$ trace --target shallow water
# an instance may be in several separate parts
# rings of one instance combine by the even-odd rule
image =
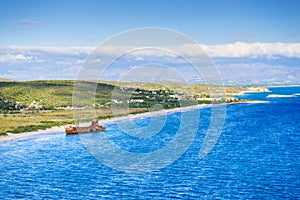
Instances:
[[[211,114],[211,108],[201,109],[199,129],[191,145],[179,159],[164,168],[144,173],[125,172],[105,166],[93,156],[78,135],[67,136],[63,133],[57,133],[34,136],[12,141],[0,142],[0,178],[0,199],[40,199],[44,198],[59,199],[83,199],[118,198],[139,199],[143,198],[158,199],[174,198],[191,199],[233,199],[237,198],[242,199],[300,199],[300,97],[296,95],[292,97],[278,98],[266,98],[269,93],[249,93],[244,96],[250,99],[256,99],[269,101],[269,103],[228,105],[226,119],[221,136],[211,152],[203,159],[199,159],[199,152],[207,131]],[[139,138],[126,134],[115,124],[109,124],[105,133],[107,138],[127,151],[135,153],[148,153],[154,152],[170,144],[178,129],[181,113],[168,114],[166,126],[157,134],[149,138]],[[270,88],[273,94],[282,94],[287,95],[300,93],[300,87],[290,87],[280,88]],[[142,118],[134,121],[138,126],[145,127],[151,123],[151,118]]]

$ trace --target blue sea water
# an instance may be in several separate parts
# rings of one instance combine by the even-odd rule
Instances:
[[[78,135],[67,136],[63,133],[57,133],[34,136],[0,143],[0,199],[101,199],[105,198],[122,199],[166,199],[170,198],[187,199],[300,199],[300,87],[270,87],[271,93],[247,93],[243,98],[268,101],[264,103],[228,105],[223,130],[217,143],[209,154],[204,159],[199,159],[199,152],[207,131],[211,114],[211,108],[200,109],[200,120],[198,132],[192,144],[182,156],[174,162],[164,168],[144,173],[124,172],[106,166],[96,159],[84,145]],[[178,127],[180,112],[167,115],[167,123],[160,133],[150,138],[136,138],[123,133],[116,124],[108,124],[106,133],[108,138],[121,146],[124,150],[139,153],[143,153],[155,151],[169,144],[176,133]],[[152,121],[148,118],[134,120],[140,127],[147,126]],[[268,94],[295,95],[291,97],[267,98]]]

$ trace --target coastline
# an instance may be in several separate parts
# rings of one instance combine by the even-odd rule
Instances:
[[[49,129],[34,131],[30,132],[16,133],[18,134],[11,133],[7,133],[7,135],[5,136],[0,136],[0,142],[2,142],[12,140],[21,139],[25,137],[37,135],[43,134],[47,134],[57,132],[64,132],[64,126],[53,126],[55,127],[47,128]]]
[[[148,117],[158,116],[172,113],[177,112],[182,112],[191,110],[196,109],[201,109],[210,107],[215,106],[225,106],[234,104],[247,103],[267,103],[264,101],[246,101],[244,102],[227,103],[215,104],[201,104],[190,106],[176,108],[165,110],[167,109],[161,110],[148,112],[136,114],[130,114],[125,116],[119,117],[114,117],[107,119],[99,120],[99,125],[104,125],[112,123],[121,122],[134,119]],[[47,134],[60,132],[64,133],[65,131],[65,126],[56,126],[45,130],[40,130],[36,131],[19,133],[15,134],[13,133],[9,133],[8,132],[6,136],[0,136],[0,143],[6,141],[12,140],[21,139],[25,137],[43,134]],[[86,126],[90,125],[90,122],[85,122],[87,123],[82,123],[81,126]]]
[[[119,117],[114,117],[107,119],[99,120],[99,124],[104,125],[112,123],[120,122],[128,120],[131,120],[139,118],[156,116],[163,115],[176,112],[182,112],[197,109],[205,108],[213,106],[222,106],[227,105],[226,103],[224,104],[200,104],[191,106],[176,108],[165,110],[161,110],[143,113],[135,114],[130,114],[125,116]],[[64,127],[66,126],[56,126],[45,130],[40,130],[36,131],[19,133],[15,134],[13,133],[9,133],[8,132],[6,136],[0,136],[0,142],[1,142],[12,140],[21,139],[25,137],[43,134],[48,134],[56,132],[60,132],[64,133],[65,132]],[[80,124],[84,126],[90,124],[88,121],[87,123]]]

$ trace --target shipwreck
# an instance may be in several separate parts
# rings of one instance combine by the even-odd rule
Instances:
[[[85,133],[94,132],[103,131],[107,128],[104,126],[99,125],[98,120],[93,120],[91,123],[91,125],[87,127],[83,127],[75,126],[70,125],[65,127],[65,131],[67,135],[74,134]]]

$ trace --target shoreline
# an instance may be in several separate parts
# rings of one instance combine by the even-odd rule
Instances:
[[[39,130],[30,132],[16,133],[17,134],[11,133],[7,133],[7,135],[5,136],[0,136],[0,143],[5,141],[21,139],[25,137],[33,136],[36,135],[47,134],[57,132],[64,132],[64,126],[56,126],[43,130]]]
[[[200,109],[218,105],[227,105],[225,104],[199,104],[197,105],[189,106],[176,108],[170,109],[165,109],[156,111],[152,111],[143,113],[135,114],[130,114],[126,116],[118,117],[114,117],[109,119],[99,120],[99,123],[106,124],[114,123],[119,122],[128,121],[126,120],[131,120],[139,118],[147,117],[151,117],[163,115],[178,112],[183,112],[196,109]]]
[[[99,124],[102,125],[125,121],[145,117],[150,117],[163,115],[176,112],[182,112],[191,110],[195,109],[199,109],[213,106],[222,105],[228,105],[226,104],[199,104],[197,105],[175,108],[167,110],[161,110],[142,113],[136,114],[130,114],[125,116],[119,117],[114,117],[107,119],[99,120]],[[15,134],[13,133],[9,133],[8,132],[6,136],[0,136],[0,142],[4,142],[5,141],[21,139],[27,137],[36,135],[47,134],[56,132],[60,132],[64,133],[65,131],[65,126],[54,126],[56,127],[52,127],[45,130],[40,130],[36,131],[19,133]],[[87,123],[83,123],[80,125],[88,125],[91,123],[89,122],[85,122]]]
[[[245,102],[226,103],[216,104],[200,104],[189,106],[170,109],[165,109],[156,111],[152,111],[143,113],[135,114],[130,114],[125,116],[117,117],[111,117],[113,118],[99,120],[99,124],[102,125],[114,123],[118,122],[122,122],[139,118],[147,117],[151,117],[163,115],[178,112],[183,112],[195,109],[200,109],[218,106],[224,106],[243,103],[267,103],[263,101],[247,101]],[[14,134],[15,133],[9,133],[8,132],[6,136],[0,136],[0,143],[3,142],[7,141],[20,139],[31,136],[45,134],[55,133],[60,132],[64,133],[65,131],[65,125],[63,126],[56,126],[49,128],[45,130],[39,130],[30,132],[26,132]],[[81,126],[86,126],[90,125],[90,122],[86,122],[81,124]]]

